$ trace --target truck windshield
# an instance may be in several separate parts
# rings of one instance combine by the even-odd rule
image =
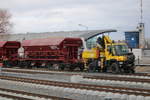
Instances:
[[[129,53],[129,51],[127,45],[114,45],[115,56],[116,55],[124,55],[128,53]]]

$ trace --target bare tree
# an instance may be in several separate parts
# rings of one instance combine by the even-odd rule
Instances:
[[[12,23],[10,21],[11,15],[8,10],[4,9],[0,9],[0,34],[3,33],[7,33],[11,30],[12,26]]]

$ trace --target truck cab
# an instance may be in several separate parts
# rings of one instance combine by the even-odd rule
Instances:
[[[104,53],[102,51],[102,55],[104,54],[105,58],[105,66],[107,66],[104,71],[110,71],[114,73],[124,72],[125,73],[134,73],[134,61],[135,57],[132,52],[130,52],[128,47],[126,43],[113,43],[111,44],[106,44],[106,49],[105,47]]]

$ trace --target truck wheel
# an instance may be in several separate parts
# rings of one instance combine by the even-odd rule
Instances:
[[[135,71],[133,67],[128,67],[126,68],[125,66],[124,71],[124,73],[133,73],[131,74],[135,73]]]
[[[106,66],[102,69],[102,73],[103,71],[104,73],[107,72],[108,68],[107,70],[107,66]]]
[[[135,73],[135,66],[136,65],[132,64],[131,71],[131,73]]]
[[[112,72],[113,73],[119,73],[120,72],[119,67],[117,63],[112,63],[110,67],[112,68],[110,68]]]
[[[133,67],[132,66],[129,70],[129,73],[133,73],[131,74],[135,73],[135,71]]]
[[[131,69],[131,73],[134,74],[135,72],[135,70],[133,69]]]

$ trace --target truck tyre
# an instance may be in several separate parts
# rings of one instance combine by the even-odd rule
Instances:
[[[133,63],[131,68],[130,66],[131,72],[131,73],[135,73],[135,67]]]
[[[134,65],[132,66],[125,66],[124,69],[124,73],[135,73]]]
[[[129,74],[130,73],[134,74],[135,72],[134,68],[132,66],[129,70]]]
[[[103,73],[107,72],[107,67],[104,67],[102,70],[102,72],[105,72]]]
[[[134,74],[135,72],[135,70],[133,69],[131,69],[131,73]]]
[[[112,63],[110,67],[112,68],[110,68],[112,72],[113,73],[119,73],[120,72],[119,67],[120,66],[116,63]]]
[[[93,60],[89,65],[89,72],[96,72],[96,71],[98,67],[98,61],[97,60]]]

